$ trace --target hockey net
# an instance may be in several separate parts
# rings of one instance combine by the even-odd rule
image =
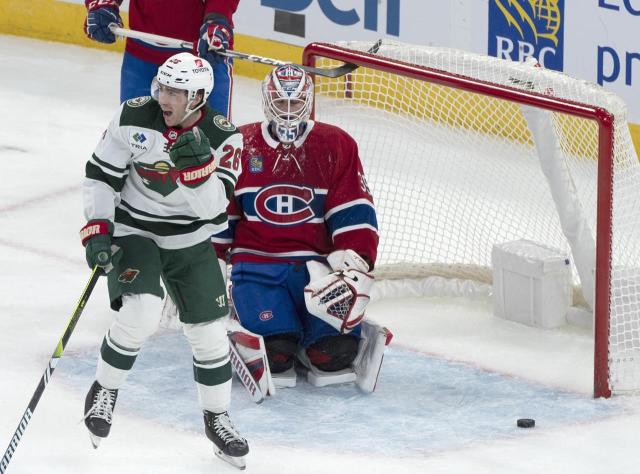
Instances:
[[[346,76],[335,78],[316,76],[316,118],[342,127],[358,141],[365,172],[377,206],[380,241],[376,277],[386,279],[425,278],[448,279],[464,289],[466,281],[490,286],[492,245],[526,238],[571,253],[574,285],[574,301],[593,312],[595,340],[594,394],[600,396],[640,389],[640,206],[640,167],[628,129],[625,104],[621,99],[597,86],[529,63],[521,64],[455,50],[386,42],[375,55],[366,53],[369,43],[352,42],[335,44],[311,44],[305,49],[304,64],[330,68],[347,61],[361,66]]]

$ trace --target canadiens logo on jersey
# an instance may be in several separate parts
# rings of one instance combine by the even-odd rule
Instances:
[[[135,169],[146,187],[166,197],[178,188],[177,181],[177,171],[166,161],[159,161],[152,164],[134,162]]]
[[[311,206],[314,199],[314,191],[308,187],[285,184],[278,184],[262,188],[256,195],[254,201],[255,209],[256,213],[260,220],[272,224],[281,226],[301,224],[314,218],[315,214]]]

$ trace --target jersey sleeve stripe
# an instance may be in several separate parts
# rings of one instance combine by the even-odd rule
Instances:
[[[369,230],[377,233],[378,229],[368,224],[360,224],[351,226],[343,227],[334,231],[332,234],[332,238],[334,238],[338,235],[349,232],[359,230]]]
[[[126,173],[128,172],[128,168],[123,168],[117,167],[113,165],[102,160],[94,153],[93,155],[92,153],[92,160],[94,160],[98,166],[102,167],[100,168],[105,168],[113,172],[121,175]]]
[[[117,192],[121,191],[124,185],[127,176],[115,176],[108,174],[101,168],[90,161],[88,161],[85,168],[85,174],[86,178],[102,182],[109,186]]]
[[[217,169],[216,167],[215,173],[219,175],[222,178],[229,179],[233,182],[234,186],[237,181],[238,177],[236,175],[229,171],[218,167]]]
[[[329,219],[334,214],[350,207],[361,205],[369,206],[372,208],[374,207],[372,203],[368,200],[364,198],[360,198],[352,201],[350,201],[334,207],[328,210],[325,215],[325,219]]]
[[[346,232],[344,229],[348,229],[363,228],[369,228],[377,232],[377,222],[375,210],[369,201],[365,202],[343,208],[343,209],[333,213],[326,221],[331,235],[337,235],[337,233]]]

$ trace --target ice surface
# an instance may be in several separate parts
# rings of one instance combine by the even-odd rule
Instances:
[[[489,301],[413,298],[380,301],[370,306],[369,317],[392,328],[395,337],[384,365],[377,392],[366,397],[351,386],[313,388],[300,379],[298,388],[282,391],[259,406],[252,404],[239,385],[234,384],[233,419],[250,441],[247,472],[271,474],[296,473],[566,473],[637,472],[640,459],[637,444],[640,422],[637,397],[620,397],[608,401],[591,399],[592,339],[590,333],[574,328],[543,332],[492,317]],[[120,55],[0,35],[0,268],[0,452],[4,451],[60,337],[88,275],[77,233],[83,223],[80,186],[86,161],[117,106]],[[84,396],[91,382],[99,345],[112,317],[107,303],[105,282],[99,282],[8,468],[9,474],[42,473],[187,473],[238,472],[214,458],[210,444],[203,434],[192,381],[189,349],[179,333],[161,332],[149,341],[119,398],[112,435],[94,451],[81,421]],[[257,81],[235,78],[234,119],[239,124],[260,119]],[[537,418],[534,430],[517,430],[514,423],[518,417]]]

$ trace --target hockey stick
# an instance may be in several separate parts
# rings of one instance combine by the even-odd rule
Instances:
[[[111,24],[110,29],[115,35],[137,39],[160,46],[188,49],[193,50],[193,43],[182,40],[119,27],[115,24]],[[325,77],[334,78],[343,76],[353,71],[360,66],[350,63],[346,63],[341,66],[333,68],[319,68],[302,65],[297,65],[309,73]],[[223,56],[274,66],[279,66],[293,63],[278,60],[261,56],[248,54],[232,50],[227,50],[229,51],[217,53]],[[378,40],[367,52],[373,54],[377,52],[381,44],[382,40]]]
[[[32,417],[36,407],[50,379],[70,337],[102,272],[101,267],[95,266],[75,308],[71,317],[68,322],[64,332],[58,343],[39,383],[35,391],[5,452],[0,463],[0,474],[4,474],[13,455]]]

